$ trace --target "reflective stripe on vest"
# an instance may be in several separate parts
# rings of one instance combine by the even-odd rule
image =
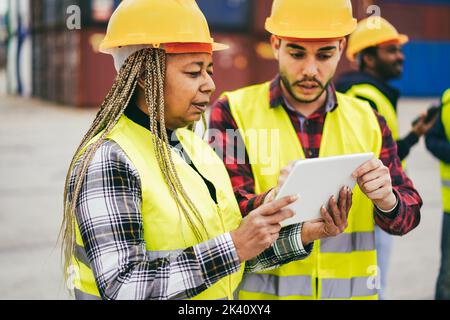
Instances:
[[[355,298],[368,297],[376,295],[377,291],[372,284],[372,281],[371,277],[358,277],[360,278],[342,279],[322,279],[322,286],[321,299],[348,299]]]
[[[90,266],[90,263],[85,250],[84,247],[80,246],[81,245],[76,245],[75,248],[74,255],[77,261],[81,262],[87,266]]]
[[[245,275],[239,289],[245,291],[255,293],[263,293],[268,295],[284,297],[293,296],[311,296],[313,293],[311,276],[290,276],[282,277],[272,274],[254,273],[250,273]]]
[[[146,252],[146,256],[149,261],[157,260],[158,259],[167,258],[170,260],[176,259],[183,251],[182,249],[178,250],[172,250],[152,251],[148,251]],[[74,255],[76,259],[80,262],[84,263],[86,266],[90,266],[90,263],[85,250],[83,246],[76,245]]]
[[[445,187],[450,188],[450,180],[442,180],[442,185]]]
[[[316,241],[313,252],[307,259],[293,262],[267,272],[263,272],[261,277],[245,274],[243,284],[250,290],[241,289],[240,299],[321,299],[324,279],[358,279],[372,276],[370,270],[377,267],[374,232],[373,204],[356,185],[353,191],[353,205],[349,215],[349,226],[344,234],[339,237]],[[271,108],[269,104],[269,94],[270,82],[225,94],[228,98],[232,115],[238,126],[248,154],[255,180],[255,193],[262,193],[276,186],[280,170],[292,161],[305,158],[301,143],[285,109],[281,106]],[[367,102],[337,93],[338,107],[332,112],[328,113],[325,121],[319,157],[366,152],[374,152],[378,157],[381,151],[382,139],[380,127],[375,114]],[[285,284],[293,279],[305,288],[286,289]],[[377,299],[375,293],[369,296],[356,296],[366,299]],[[357,297],[353,294],[350,298]]]
[[[349,253],[355,251],[368,251],[375,250],[375,232],[354,232],[352,233],[344,233],[336,237],[321,240],[320,253]]]
[[[259,294],[260,293],[274,297],[295,298],[308,297],[312,296],[313,292],[312,278],[309,276],[288,276],[282,277],[270,274],[247,274],[244,278],[240,288],[242,297],[246,296],[242,291]],[[372,277],[358,277],[360,278],[342,279],[322,279],[321,299],[346,299],[362,297],[368,297],[377,295],[377,290],[373,285],[373,281]]]
[[[444,163],[446,162],[441,161],[440,166],[441,175],[442,183],[442,195],[444,211],[445,212],[450,214],[450,164]],[[450,101],[447,101],[445,105],[443,106],[442,111],[441,119],[445,132],[448,141],[450,144]],[[449,88],[444,96],[449,94],[450,90]]]
[[[102,299],[98,296],[92,295],[79,290],[75,288],[74,291],[75,299],[78,300],[100,300]],[[238,299],[238,291],[236,290],[233,294],[233,299],[236,300]],[[220,298],[216,300],[229,300],[228,297],[223,297],[225,298]]]
[[[146,247],[147,253],[150,259],[161,257],[174,257],[183,250],[199,243],[184,216],[179,214],[179,209],[175,202],[160,170],[154,151],[150,132],[123,115],[107,138],[116,142],[125,153],[137,169],[141,182],[142,203],[141,210]],[[188,195],[201,213],[206,231],[200,226],[201,222],[194,218],[205,241],[235,229],[239,226],[242,218],[231,184],[227,171],[222,161],[211,148],[191,131],[184,129],[178,129],[176,133],[185,150],[199,171],[201,175],[213,183],[217,193],[217,204],[211,199],[210,194],[201,176],[194,170],[175,152],[171,150],[176,169],[180,179],[185,188]],[[100,296],[96,285],[95,279],[83,249],[83,243],[78,226],[76,226],[76,242],[79,247],[75,249],[73,264],[79,276],[74,285],[78,290],[91,295]],[[203,300],[228,299],[233,299],[234,293],[240,283],[244,269],[243,264],[239,271],[222,279],[194,298]],[[89,143],[96,141],[97,137]]]
[[[98,296],[92,295],[84,292],[75,288],[74,291],[76,301],[77,300],[100,300],[102,299]]]

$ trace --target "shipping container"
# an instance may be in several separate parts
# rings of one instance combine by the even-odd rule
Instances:
[[[115,72],[111,57],[98,52],[98,46],[104,35],[104,28],[87,28],[80,30],[70,30],[63,28],[61,29],[41,29],[33,33],[33,76],[32,86],[34,95],[43,99],[69,105],[87,107],[99,105],[112,85],[115,76]]]
[[[7,31],[6,16],[5,14],[0,14],[0,69],[2,69],[6,67],[6,44],[8,35]]]
[[[18,1],[14,0],[8,0],[8,4],[7,23],[7,27],[9,36],[14,36],[16,35],[19,28],[19,10]]]
[[[64,52],[64,63],[63,80],[62,78],[63,86],[63,103],[69,105],[78,106],[79,104],[77,98],[79,91],[79,78],[81,61],[80,46],[81,31],[65,31],[64,34],[64,41],[65,45]]]
[[[32,0],[19,0],[17,1],[18,11],[18,29],[19,29],[24,33],[29,33],[31,28],[31,8],[30,1]]]
[[[407,4],[395,3],[386,3],[383,1],[377,1],[377,5],[379,5],[381,9],[381,15],[395,26],[399,31],[408,35],[413,40],[436,41],[450,41],[450,1],[447,5],[439,4],[436,5],[412,3]]]
[[[105,37],[104,29],[91,28],[80,32],[80,61],[78,67],[79,72],[78,79],[77,106],[99,106],[112,86],[116,73],[113,63],[113,58],[109,55],[99,53],[99,47],[101,40]]]
[[[106,29],[107,23],[113,12],[120,2],[120,0],[32,0],[31,5],[31,29],[35,32],[46,32],[52,30],[62,31],[64,29],[69,29],[68,22],[80,22],[80,29],[92,27],[102,27]]]
[[[48,29],[57,28],[63,26],[64,16],[62,10],[62,5],[63,1],[59,0],[43,0],[43,5],[42,7],[43,11],[42,18],[43,18],[42,22],[43,28]]]
[[[446,89],[450,87],[450,42],[413,41],[404,46],[404,53],[406,58],[404,68],[404,73],[401,79],[393,82],[393,85],[399,88],[403,96],[440,96]]]
[[[223,33],[219,33],[215,35],[217,41],[228,44],[230,49],[214,54],[214,78],[217,89],[212,99],[216,99],[219,95],[225,91],[234,90],[244,86],[270,80],[277,74],[277,64],[273,57],[267,35],[265,36],[254,36]]]
[[[91,22],[91,24],[96,24],[105,25],[108,23],[109,19],[116,8],[119,4],[121,0],[90,0],[90,8],[89,12],[91,13],[89,19]]]
[[[215,31],[226,31],[228,32],[232,31],[243,32],[249,31],[251,26],[252,10],[252,3],[255,1],[247,0],[197,0],[197,2],[202,11],[205,15],[211,28]]]
[[[42,59],[42,35],[39,33],[32,33],[32,53],[33,57],[32,66],[32,92],[33,96],[38,97],[42,96],[41,84],[42,72],[42,65],[41,67]]]
[[[450,4],[450,0],[382,0],[383,2],[388,3],[407,4],[431,4],[435,5],[440,4]]]
[[[32,36],[28,33],[23,33],[18,36],[18,57],[17,64],[18,62],[17,70],[18,78],[17,80],[18,84],[17,93],[22,96],[28,97],[32,95],[33,84],[32,73]]]
[[[30,10],[30,15],[31,13],[30,20],[31,30],[33,33],[37,32],[43,28],[43,11],[44,13],[43,6],[43,1],[41,0],[34,0],[29,4],[31,5]]]
[[[268,33],[265,29],[265,23],[266,19],[270,16],[273,0],[261,0],[257,1],[253,1],[253,10],[252,8],[253,15],[252,32],[258,34],[268,34]]]
[[[7,76],[6,74],[7,84],[7,92],[10,94],[17,94],[18,90],[18,39],[17,35],[15,36],[10,36],[7,41],[7,64],[6,68]]]

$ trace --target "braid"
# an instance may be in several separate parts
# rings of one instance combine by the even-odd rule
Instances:
[[[77,202],[90,161],[107,136],[121,117],[129,102],[135,89],[139,75],[145,56],[144,52],[139,52],[129,57],[120,71],[113,86],[103,102],[90,128],[82,140],[73,157],[66,177],[64,195],[64,216],[59,237],[62,242],[62,256],[64,260],[64,268],[66,280],[69,275],[67,274],[70,264],[76,242],[75,235],[75,211]],[[71,200],[68,197],[71,174],[78,160],[79,154],[87,143],[102,131],[104,131],[100,137],[92,144],[88,147],[80,158],[77,170]]]
[[[204,222],[200,213],[187,194],[180,180],[175,168],[165,125],[165,109],[164,94],[165,66],[166,64],[164,51],[158,50],[154,50],[155,60],[159,62],[154,69],[149,60],[146,66],[146,75],[145,79],[146,83],[146,100],[150,117],[150,126],[152,133],[152,141],[158,163],[163,174],[163,177],[178,207],[182,212],[198,241],[203,239],[202,234],[190,213],[192,213],[203,228],[207,236],[209,236],[206,230]],[[157,118],[159,113],[159,122]]]

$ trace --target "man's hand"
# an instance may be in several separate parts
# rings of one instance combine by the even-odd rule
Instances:
[[[289,196],[263,205],[249,213],[242,221],[240,227],[230,233],[233,240],[237,253],[241,262],[249,260],[255,257],[268,248],[278,239],[281,228],[280,222],[293,216],[295,212],[284,208],[297,200],[299,196]]]
[[[328,210],[324,207],[321,208],[322,219],[317,221],[308,221],[303,224],[301,236],[302,236],[302,242],[305,246],[316,240],[324,238],[336,236],[344,232],[348,225],[348,214],[352,205],[352,192],[348,187],[344,187],[340,190],[339,199],[336,203],[334,196],[329,199]]]
[[[363,193],[380,209],[384,211],[390,211],[394,209],[397,202],[397,198],[393,191],[391,178],[389,169],[378,159],[374,159],[365,163],[357,169],[355,171],[352,175],[356,179],[359,186]]]
[[[434,125],[438,117],[438,115],[435,116],[432,120],[427,123],[425,121],[426,117],[427,118],[427,114],[426,112],[422,114],[421,115],[418,122],[413,126],[412,131],[416,136],[420,138],[422,136],[427,134],[431,129]]]

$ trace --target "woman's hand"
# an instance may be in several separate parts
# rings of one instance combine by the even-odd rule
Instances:
[[[285,207],[296,201],[299,196],[289,196],[264,204],[251,212],[243,219],[239,228],[231,232],[231,235],[240,260],[242,262],[252,259],[268,248],[278,239],[281,228],[280,222],[293,216],[294,212],[289,209],[285,209]]]

